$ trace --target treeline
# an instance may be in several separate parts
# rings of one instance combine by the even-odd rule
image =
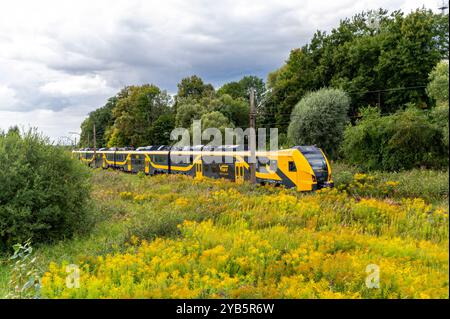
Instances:
[[[389,13],[384,9],[362,13],[341,21],[338,26],[329,32],[317,31],[307,45],[291,51],[289,58],[281,67],[268,75],[267,83],[255,76],[246,76],[239,81],[227,83],[217,89],[196,75],[180,80],[177,94],[173,97],[154,85],[132,86],[126,87],[108,101],[105,106],[91,113],[82,125],[81,146],[93,145],[88,142],[88,135],[92,133],[92,124],[97,125],[97,146],[137,146],[157,144],[170,144],[170,131],[175,127],[189,128],[193,119],[201,119],[203,127],[247,127],[249,110],[248,93],[250,88],[255,88],[258,103],[257,116],[257,127],[277,127],[280,133],[279,142],[285,146],[302,142],[314,143],[324,148],[332,158],[343,157],[342,141],[346,138],[347,151],[362,139],[349,144],[348,138],[356,136],[344,131],[349,123],[355,127],[376,115],[384,119],[385,115],[403,118],[402,111],[406,117],[414,114],[426,117],[433,127],[439,126],[437,118],[445,118],[445,111],[432,111],[436,106],[437,101],[445,101],[433,95],[430,85],[432,71],[441,60],[448,59],[448,46],[449,40],[448,15],[436,14],[429,10],[419,9],[407,15],[399,11]],[[441,157],[442,149],[427,158]],[[321,110],[311,117],[311,110]],[[430,151],[416,148],[414,152]],[[412,108],[421,111],[413,113]],[[387,141],[377,141],[380,145]],[[324,92],[328,89],[335,93]],[[375,153],[382,151],[374,148]],[[414,165],[422,162],[415,160]],[[427,139],[425,145],[431,141]]]

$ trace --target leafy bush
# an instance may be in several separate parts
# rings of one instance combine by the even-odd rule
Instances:
[[[443,142],[448,151],[449,143],[449,107],[447,103],[447,105],[443,104],[434,108],[432,112],[433,121],[441,130],[443,138]]]
[[[429,79],[430,81],[427,87],[427,92],[429,96],[436,100],[438,104],[446,102],[448,103],[449,97],[449,65],[448,60],[443,60],[436,65],[434,69],[430,72]]]
[[[337,89],[332,89],[324,88],[308,94],[295,106],[291,116],[291,122],[288,129],[288,136],[291,141],[298,145],[309,145],[314,144],[322,148],[331,157],[335,157],[342,139],[343,132],[348,121],[347,113],[350,103],[350,99],[345,92]]]
[[[47,139],[33,131],[21,135],[15,132],[0,136],[0,250],[10,249],[13,244],[32,238],[33,243],[50,241],[71,236],[76,230],[86,228],[87,218],[87,207],[90,191],[88,169],[78,162],[72,159],[67,152],[51,145]]]
[[[381,116],[377,109],[369,107],[363,111],[363,116],[356,126],[350,126],[345,130],[342,148],[342,153],[348,163],[357,165],[366,170],[378,169],[391,171],[424,166],[429,167],[445,167],[448,163],[447,153],[440,128],[432,122],[424,111],[410,108],[388,116]]]

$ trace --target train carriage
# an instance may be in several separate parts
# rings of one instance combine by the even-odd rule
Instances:
[[[181,174],[195,177],[224,178],[240,183],[250,179],[249,151],[240,149],[238,145],[210,146],[199,145],[188,147],[173,147],[163,145],[142,147],[135,150],[124,148],[101,149],[95,152],[89,149],[83,149],[72,153],[83,162],[92,167],[114,168],[131,173],[143,172],[148,175],[163,174]],[[274,151],[256,151],[256,182],[262,184],[283,185],[288,188],[295,188],[300,191],[310,191],[333,186],[331,168],[327,159],[321,149],[315,146],[296,146],[289,149]]]

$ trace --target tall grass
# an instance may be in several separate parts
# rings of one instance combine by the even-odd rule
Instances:
[[[56,251],[65,252],[64,245],[71,246],[65,258],[59,256],[44,277],[44,296],[85,298],[100,297],[124,298],[133,297],[163,297],[200,298],[204,297],[379,298],[440,298],[448,296],[448,210],[433,206],[421,199],[401,199],[358,197],[336,189],[307,194],[279,188],[238,185],[228,181],[205,179],[201,181],[182,176],[139,177],[111,172],[97,172],[94,181],[98,187],[93,195],[100,211],[99,224],[91,238],[64,244],[42,250],[48,253],[46,260]],[[386,280],[384,289],[371,291],[364,288],[365,268],[371,262],[382,266]],[[84,289],[72,290],[64,288],[65,265],[69,262],[78,263],[83,269]]]
[[[392,172],[372,171],[366,173],[374,177],[376,183],[384,183],[388,181],[399,182],[395,193],[388,194],[389,197],[398,199],[401,198],[422,198],[428,202],[445,206],[448,204],[449,194],[449,174],[448,170],[443,171],[437,170],[419,169],[407,170],[409,171]],[[352,182],[354,175],[360,172],[357,168],[340,162],[332,163],[333,175],[336,187],[347,185]]]

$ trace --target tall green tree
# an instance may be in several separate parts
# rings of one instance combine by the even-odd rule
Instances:
[[[350,100],[347,94],[341,90],[337,89],[332,89],[324,88],[315,92],[309,93],[303,97],[299,103],[295,106],[291,116],[291,121],[288,131],[288,137],[295,145],[316,145],[322,148],[331,158],[335,158],[340,145],[345,127],[348,122],[347,112],[350,105]]]
[[[178,90],[177,94],[177,98],[186,98],[191,97],[189,98],[199,99],[203,97],[213,95],[215,91],[213,86],[210,84],[205,84],[201,78],[197,74],[189,77],[183,78],[179,84],[177,84]]]
[[[160,116],[158,118],[152,125],[152,139],[151,144],[156,145],[168,145],[171,143],[170,136],[171,131],[175,128],[175,119],[174,114],[168,113]]]
[[[217,91],[218,95],[222,95],[226,94],[230,96],[235,99],[241,98],[247,100],[248,100],[249,96],[249,91],[252,87],[256,92],[256,99],[260,100],[265,90],[265,86],[264,81],[260,78],[256,76],[244,76],[242,79],[236,82],[235,81],[226,83]]]
[[[353,98],[348,114],[353,118],[357,117],[359,108],[368,105],[377,105],[383,113],[392,113],[409,103],[420,104],[425,107],[431,104],[425,90],[429,73],[439,60],[449,55],[443,48],[448,47],[448,15],[436,14],[429,10],[419,9],[406,15],[399,11],[389,13],[384,9],[356,14],[350,19],[345,19],[329,33],[317,31],[309,43],[301,48],[292,50],[286,64],[268,76],[267,84],[272,93],[266,107],[267,122],[273,122],[283,132],[288,128],[291,111],[294,106],[307,92],[316,90],[322,87],[332,87],[344,89]],[[377,16],[374,24],[372,17]]]
[[[125,87],[118,95],[117,101],[112,111],[114,119],[114,124],[107,130],[108,146],[134,146],[134,147],[151,144],[153,140],[153,125],[161,115],[166,114],[171,112],[170,105],[170,97],[166,91],[161,91],[157,86],[146,84],[141,86],[133,86]]]

